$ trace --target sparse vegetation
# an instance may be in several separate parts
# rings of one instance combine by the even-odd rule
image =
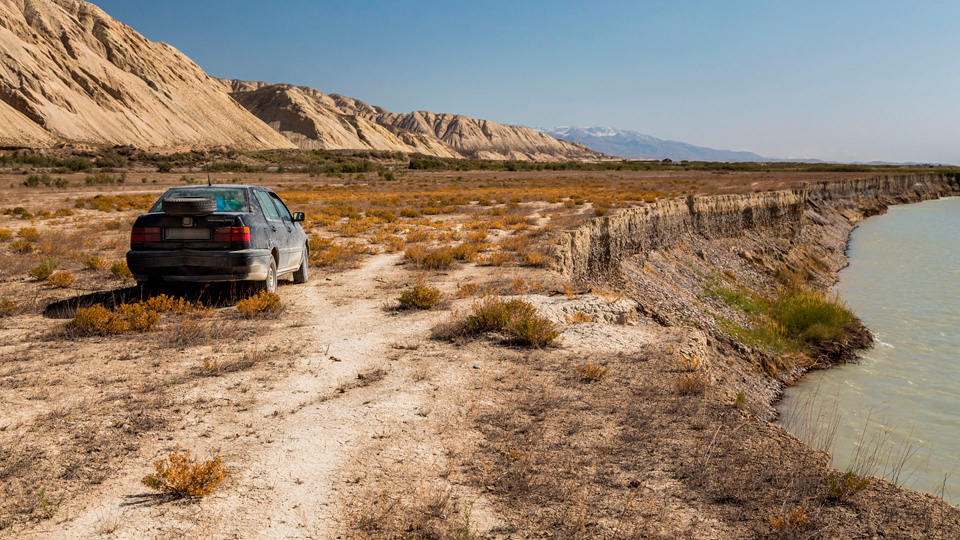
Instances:
[[[134,304],[120,304],[112,311],[99,304],[86,308],[78,309],[73,319],[63,327],[69,334],[78,336],[111,335],[123,333],[128,331],[141,332],[146,332],[155,328],[160,318],[157,312],[146,308],[141,302]]]
[[[577,365],[574,367],[580,375],[581,380],[588,382],[600,381],[609,372],[609,368],[601,365],[597,365],[589,363]]]
[[[282,309],[282,304],[280,296],[276,293],[266,291],[262,291],[254,295],[239,301],[236,305],[236,309],[241,316],[247,318],[258,318],[273,317],[278,315]]]
[[[710,382],[709,378],[701,374],[693,374],[695,375],[681,376],[675,380],[675,386],[678,393],[682,395],[697,395],[701,394],[710,386]]]
[[[45,281],[52,275],[59,265],[59,262],[54,259],[48,258],[35,267],[31,268],[29,272],[30,276],[39,281]]]
[[[402,292],[399,298],[400,306],[405,309],[429,309],[436,305],[440,300],[442,296],[439,289],[420,284],[410,289]]]
[[[834,473],[830,473],[827,478],[829,489],[829,499],[836,502],[843,502],[861,491],[868,486],[870,482],[869,478],[860,476],[850,470],[840,475]]]
[[[128,267],[126,262],[121,261],[116,263],[112,264],[110,269],[112,274],[116,277],[124,281],[128,280],[132,278],[132,274]]]
[[[473,336],[488,332],[496,332],[506,335],[508,342],[539,348],[553,344],[560,334],[549,319],[538,315],[535,308],[530,304],[519,299],[507,300],[497,296],[490,296],[477,301],[474,305],[471,313],[464,318],[439,327],[435,332],[436,336],[442,338],[455,338],[459,336]]]
[[[75,282],[75,276],[69,271],[62,270],[54,273],[47,279],[47,283],[52,287],[57,288],[68,288]]]
[[[181,450],[177,448],[164,459],[154,461],[155,473],[146,476],[142,479],[142,483],[149,488],[181,497],[202,497],[211,493],[226,477],[226,472],[219,456],[201,463],[193,460],[188,450]]]

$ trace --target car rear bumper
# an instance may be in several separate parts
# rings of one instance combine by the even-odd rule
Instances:
[[[171,281],[193,281],[198,282],[266,280],[271,258],[270,251],[263,249],[252,249],[235,251],[223,250],[197,250],[184,249],[174,250],[127,251],[126,257],[128,266],[136,281],[160,280]]]

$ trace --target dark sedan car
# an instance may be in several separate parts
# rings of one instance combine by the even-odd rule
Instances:
[[[300,224],[305,217],[302,212],[291,213],[278,196],[268,188],[238,185],[209,185],[172,188],[163,194],[148,212],[138,217],[131,232],[131,247],[126,256],[128,267],[139,284],[174,281],[212,282],[225,281],[249,281],[262,290],[275,291],[278,277],[292,272],[294,283],[305,283],[308,279],[308,239]]]

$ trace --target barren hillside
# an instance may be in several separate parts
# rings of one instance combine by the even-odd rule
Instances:
[[[545,161],[595,159],[602,155],[578,143],[563,141],[529,128],[508,125],[457,115],[416,111],[409,113],[394,113],[358,100],[336,94],[325,94],[309,87],[229,80],[222,80],[233,97],[255,115],[304,149],[346,149],[397,150],[446,157],[463,157],[483,159],[507,159]]]
[[[135,145],[141,147],[205,146],[223,145],[249,149],[294,147],[291,143],[236,104],[217,82],[183,54],[167,44],[151,42],[131,28],[115,20],[94,5],[79,0],[0,0],[0,120],[0,146],[46,146],[59,139],[79,142]]]

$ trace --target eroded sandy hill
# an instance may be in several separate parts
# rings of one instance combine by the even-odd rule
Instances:
[[[397,113],[337,94],[326,94],[312,88],[281,84],[274,85],[258,82],[223,80],[224,85],[235,99],[255,115],[304,149],[345,149],[397,150],[446,157],[462,157],[486,159],[510,159],[543,161],[597,159],[600,154],[582,145],[560,140],[528,128],[508,125],[451,114],[439,114],[423,111]]]
[[[0,0],[0,146],[47,146],[58,139],[91,143],[128,144],[141,147],[228,146],[249,149],[272,148],[294,148],[293,144],[233,101],[218,81],[208,76],[200,67],[170,45],[150,41],[90,3],[76,0]]]

